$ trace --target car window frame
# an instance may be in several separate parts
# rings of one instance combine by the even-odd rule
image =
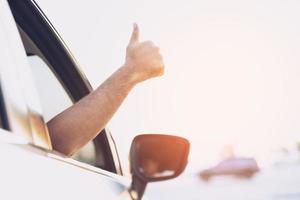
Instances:
[[[38,51],[33,52],[32,47],[23,42],[27,55],[37,55],[46,62],[48,66],[65,89],[74,104],[93,90],[89,82],[83,73],[71,52],[66,45],[54,27],[34,0],[25,0],[21,1],[15,0],[8,0],[11,10],[20,31],[21,36],[25,33],[35,46]],[[123,175],[116,147],[111,134],[105,129],[103,129],[94,140],[97,158],[101,158],[101,162],[98,167],[111,172]]]
[[[42,117],[41,116],[41,110],[30,72],[22,44],[13,16],[6,1],[1,3],[0,28],[0,40],[3,47],[1,51],[1,68],[0,72],[1,88],[1,95],[3,107],[2,111],[5,112],[6,122],[6,129],[12,133],[21,136],[31,143],[46,149],[51,149],[52,147],[48,132]]]

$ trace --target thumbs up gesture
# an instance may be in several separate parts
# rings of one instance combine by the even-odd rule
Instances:
[[[140,42],[139,39],[139,27],[134,23],[133,31],[128,45],[126,51],[126,59],[124,67],[130,70],[130,74],[136,83],[141,82],[150,78],[159,76],[163,75],[164,71],[164,66],[162,57],[160,54],[159,49],[154,43],[150,41]]]

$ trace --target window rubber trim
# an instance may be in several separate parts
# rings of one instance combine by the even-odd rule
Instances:
[[[6,110],[5,106],[4,97],[3,99],[2,85],[0,81],[0,122],[1,128],[6,130],[10,130],[9,120],[8,119]]]

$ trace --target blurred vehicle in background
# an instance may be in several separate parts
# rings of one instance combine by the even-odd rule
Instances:
[[[259,171],[259,168],[257,163],[255,159],[253,158],[249,158],[245,157],[237,156],[236,155],[233,145],[225,145],[222,150],[221,153],[222,161],[218,164],[217,165],[201,171],[199,175],[203,180],[208,181],[211,177],[216,176],[221,176],[230,175],[238,177],[247,178],[251,178],[254,174],[255,173]]]
[[[259,171],[259,168],[257,163],[255,159],[253,158],[245,158],[239,157],[241,158],[230,158],[222,161],[217,165],[208,169],[206,169],[200,172],[200,177],[204,180],[208,180],[212,177],[217,176],[232,175],[240,177],[249,178],[251,178],[255,173]]]

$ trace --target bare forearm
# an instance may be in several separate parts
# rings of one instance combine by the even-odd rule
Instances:
[[[93,92],[63,112],[58,115],[48,122],[48,126],[51,139],[53,144],[53,148],[67,155],[72,154],[94,137],[102,130],[121,104],[130,91],[135,86],[136,82],[132,77],[129,70],[125,67],[122,67],[117,71],[115,73]]]
[[[121,104],[132,88],[138,83],[153,77],[161,76],[164,72],[164,67],[162,59],[158,48],[150,41],[139,43],[139,30],[136,24],[135,26],[130,41],[127,47],[125,64],[100,86],[93,92],[69,108],[58,115],[47,123],[51,139],[54,149],[67,155],[71,155],[93,138],[102,130]]]

